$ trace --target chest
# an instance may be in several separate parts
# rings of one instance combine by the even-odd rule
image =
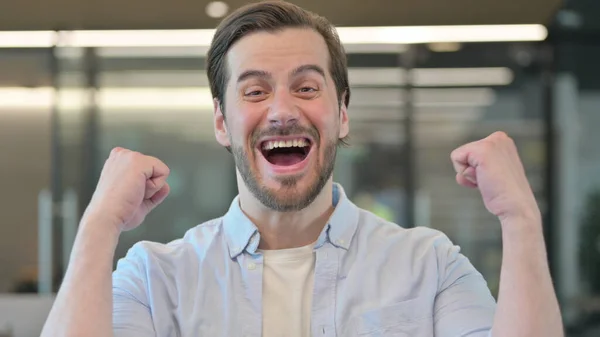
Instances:
[[[243,255],[221,267],[198,265],[196,281],[176,287],[176,291],[156,299],[171,307],[172,320],[163,326],[155,326],[158,336],[259,336],[270,337],[313,336],[407,336],[416,337],[433,335],[433,306],[436,285],[422,280],[435,279],[435,271],[424,264],[420,266],[403,266],[401,259],[392,264],[377,260],[361,259],[349,260],[333,247],[318,251],[313,266],[307,269],[306,263],[294,274],[300,280],[291,280],[284,275],[280,278],[275,277],[279,271],[267,266],[261,256]],[[265,326],[277,327],[269,330],[271,335],[265,335]]]

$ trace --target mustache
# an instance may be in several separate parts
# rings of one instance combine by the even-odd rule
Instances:
[[[289,136],[298,135],[296,136],[309,135],[318,145],[320,139],[319,134],[315,127],[304,127],[297,124],[285,127],[280,127],[272,126],[266,129],[260,130],[255,130],[251,138],[251,143],[252,147],[255,147],[260,139],[264,137]]]

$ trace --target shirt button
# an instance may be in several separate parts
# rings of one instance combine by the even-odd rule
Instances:
[[[339,245],[342,245],[346,242],[342,239],[340,239],[337,241]]]
[[[249,263],[247,266],[247,267],[249,270],[253,270],[256,269],[256,264],[254,263]]]

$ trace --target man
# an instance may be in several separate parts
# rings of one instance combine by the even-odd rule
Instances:
[[[168,196],[168,168],[161,160],[124,149],[114,149],[106,162],[97,189],[82,219],[66,276],[42,335],[53,336],[420,336],[562,336],[561,319],[546,260],[540,212],[527,181],[514,144],[505,134],[499,133],[457,149],[451,155],[459,184],[479,189],[488,210],[500,218],[504,245],[500,292],[497,307],[481,275],[443,234],[428,228],[403,229],[356,207],[345,195],[342,187],[331,181],[337,145],[349,134],[348,109],[350,95],[344,51],[333,28],[326,20],[285,2],[266,2],[243,7],[224,20],[218,28],[208,55],[208,75],[214,99],[214,127],[217,141],[232,152],[235,159],[239,193],[225,216],[190,229],[183,238],[165,245],[147,242],[136,244],[120,262],[111,278],[113,256],[120,232],[136,228],[147,214]]]

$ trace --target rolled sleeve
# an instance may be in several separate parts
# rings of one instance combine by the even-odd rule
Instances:
[[[117,268],[113,274],[113,329],[115,337],[153,337],[157,335],[154,330],[150,304],[148,298],[146,277],[144,260],[142,256],[141,247],[134,245],[128,252],[126,257],[120,260],[117,265]]]
[[[496,303],[482,275],[474,267],[466,257],[460,253],[460,247],[453,245],[445,235],[441,235],[436,246],[438,258],[439,277],[438,292],[435,299],[434,310],[434,329],[436,337],[490,337]]]

